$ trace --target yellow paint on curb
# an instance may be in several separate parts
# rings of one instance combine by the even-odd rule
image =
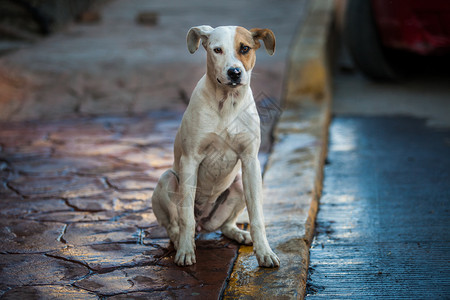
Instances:
[[[274,134],[276,140],[264,178],[264,209],[268,239],[273,249],[281,259],[281,266],[277,269],[259,268],[251,246],[241,246],[223,299],[304,299],[308,271],[309,249],[313,237],[315,220],[322,188],[323,168],[327,151],[328,127],[330,121],[331,91],[328,45],[333,21],[334,0],[313,0],[310,5],[308,16],[296,38],[291,49],[283,99],[284,110]]]
[[[314,0],[311,4],[307,19],[303,25],[302,29],[294,41],[289,58],[289,69],[287,75],[286,93],[284,99],[288,106],[293,103],[307,96],[317,100],[327,100],[330,96],[330,70],[328,66],[328,52],[327,45],[333,16],[334,4],[334,0]]]
[[[252,267],[245,264],[248,262],[248,258],[253,255],[253,247],[251,246],[241,246],[239,250],[238,259],[240,260],[238,265],[242,265],[242,269],[248,269]],[[242,296],[251,296],[256,294],[257,292],[256,288],[257,289],[258,287],[254,285],[248,285],[240,289],[239,291]],[[233,272],[230,277],[229,286],[238,286],[241,278],[242,277],[240,272]]]

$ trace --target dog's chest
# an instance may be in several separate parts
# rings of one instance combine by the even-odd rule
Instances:
[[[202,153],[204,157],[200,167],[200,171],[206,180],[215,182],[220,181],[234,170],[239,158],[239,143],[237,143],[235,139],[241,139],[237,134],[233,135],[223,131],[223,135],[219,135],[214,133],[209,133],[203,142]]]
[[[259,118],[257,112],[250,109],[246,109],[237,114],[224,115],[215,127],[216,139],[218,138],[222,141],[226,143],[226,146],[230,147],[238,154],[242,153],[245,148],[253,143],[260,138],[260,130]]]

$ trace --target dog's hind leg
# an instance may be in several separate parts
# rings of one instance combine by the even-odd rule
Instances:
[[[227,237],[236,241],[239,243],[247,245],[251,245],[252,244],[252,240],[249,232],[244,230],[239,229],[236,224],[236,217],[233,221],[225,223],[221,228],[222,233]]]
[[[171,170],[167,170],[161,177],[154,191],[152,198],[152,208],[159,224],[166,228],[168,236],[174,245],[175,249],[178,249],[179,237],[178,212],[176,203],[174,199],[174,196],[178,189],[178,179],[175,173]]]
[[[239,229],[236,224],[236,221],[240,213],[244,210],[245,206],[245,200],[243,191],[242,182],[239,174],[229,189],[229,194],[227,200],[228,205],[232,204],[234,207],[230,214],[228,218],[220,228],[222,232],[225,236],[238,242],[242,244],[250,245],[252,244],[252,240],[249,232],[244,230]]]

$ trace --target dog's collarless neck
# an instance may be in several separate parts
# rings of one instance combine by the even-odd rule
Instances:
[[[239,109],[240,105],[243,101],[243,100],[247,95],[249,88],[244,86],[239,88],[229,89],[216,89],[215,105],[217,106],[219,113],[224,113]]]

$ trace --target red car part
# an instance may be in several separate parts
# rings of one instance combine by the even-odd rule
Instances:
[[[375,21],[382,43],[385,47],[406,50],[423,55],[438,54],[442,54],[450,52],[450,0],[371,0]]]

